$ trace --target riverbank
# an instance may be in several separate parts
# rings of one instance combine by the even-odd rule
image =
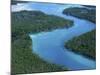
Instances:
[[[90,21],[94,23],[96,23],[96,9],[90,9],[86,8],[72,7],[73,8],[68,8],[64,9],[63,14],[67,15],[71,15],[77,17],[81,19],[85,19]],[[88,7],[91,8],[93,7]]]
[[[96,60],[96,49],[95,51],[96,47],[96,41],[95,43],[96,39],[96,35],[95,37],[96,33],[96,32],[97,31],[93,30],[89,32],[74,38],[70,40],[65,43],[65,48],[67,48],[68,49],[69,47],[69,51],[70,50],[74,52],[82,55],[91,59]]]
[[[69,70],[61,66],[57,66],[59,65],[49,63],[43,60],[37,55],[33,53],[32,52],[32,48],[31,46],[32,44],[30,39],[29,36],[30,33],[38,33],[42,31],[48,31],[53,30],[59,28],[68,28],[72,26],[73,25],[73,21],[64,19],[56,16],[51,15],[47,15],[39,11],[22,11],[18,12],[13,12],[11,13],[12,17],[12,27],[11,25],[12,29],[12,57],[11,64],[12,62],[11,66],[12,74],[17,74],[28,73],[45,72],[62,71],[67,70]]]
[[[95,48],[96,50],[95,46],[96,36],[95,38],[96,33],[94,32],[97,30],[93,30],[93,31],[87,33],[74,38],[65,43],[65,47],[74,52],[82,55],[86,57],[90,58],[94,60],[96,59],[96,53]],[[67,15],[71,15],[79,18],[88,20],[94,23],[96,22],[96,11],[95,6],[84,6],[88,8],[75,8],[77,7],[73,8],[69,8],[64,10],[63,13]]]
[[[24,35],[24,37],[20,39],[14,40],[12,43],[12,61],[10,62],[12,62],[11,66],[12,70],[11,68],[11,73],[15,75],[18,74],[34,73],[49,72],[62,71],[67,70],[69,69],[62,67],[64,66],[61,66],[47,62],[40,58],[37,54],[33,53],[32,54],[32,50],[31,45],[32,45],[31,40],[28,36],[29,35]]]

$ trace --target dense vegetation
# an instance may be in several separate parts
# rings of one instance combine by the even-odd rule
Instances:
[[[43,31],[49,31],[53,29],[62,28],[66,27],[67,28],[71,26],[72,26],[73,22],[73,21],[63,19],[63,18],[58,17],[51,15],[47,15],[39,11],[22,11],[18,12],[13,12],[11,13],[12,21],[12,27],[11,25],[12,33],[12,42],[11,40],[12,44],[12,51],[11,70],[12,74],[27,73],[43,72],[60,71],[69,70],[65,68],[64,67],[53,64],[47,62],[42,59],[41,60],[39,56],[34,53],[32,53],[31,44],[32,46],[31,40],[29,36],[30,33],[37,33]]]
[[[91,9],[85,8],[74,7],[70,8],[67,8],[62,12],[67,15],[71,15],[79,18],[88,20],[94,23],[96,23],[96,9]],[[87,7],[88,7],[88,6],[87,5]],[[90,8],[90,7],[89,6],[89,8]],[[91,6],[91,8],[92,8],[92,7]]]
[[[26,34],[31,33],[35,33],[43,31],[48,31],[59,28],[64,28],[64,27],[68,28],[68,27],[72,26],[73,22],[69,20],[64,20],[66,19],[61,18],[51,15],[49,16],[44,14],[44,13],[37,11],[22,11],[20,12],[16,12],[12,13],[12,37],[16,38],[22,36],[22,35],[28,33]]]
[[[94,9],[96,8],[96,6],[90,5],[82,5],[82,6]]]
[[[96,58],[96,50],[95,52],[96,46],[95,47],[96,42],[95,44],[96,39],[95,34],[96,34],[95,31],[94,29],[93,31],[89,32],[79,36],[80,37],[76,37],[72,39],[65,43],[65,47],[68,48],[70,48],[68,49],[76,53],[82,54],[82,55],[95,60]]]
[[[28,3],[30,1],[21,1],[15,0],[11,0],[11,5],[16,5],[18,3]]]

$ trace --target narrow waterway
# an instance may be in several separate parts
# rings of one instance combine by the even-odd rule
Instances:
[[[66,19],[70,19],[74,21],[74,26],[70,27],[72,28],[66,29],[67,28],[61,29],[57,29],[50,32],[43,32],[36,34],[30,34],[30,36],[32,40],[32,46],[33,52],[37,53],[42,59],[51,63],[53,63],[61,65],[66,67],[72,70],[87,69],[95,69],[96,65],[96,62],[87,58],[86,58],[82,56],[69,51],[69,50],[64,48],[64,42],[69,40],[73,38],[74,37],[81,35],[92,30],[96,28],[95,24],[86,20],[76,18],[76,17],[71,16],[67,16],[63,14],[62,13],[65,8],[76,7],[80,7],[80,8],[84,6],[78,5],[73,5],[65,4],[67,5],[60,4],[62,5],[58,4],[50,4],[46,3],[48,4],[42,3],[27,3],[23,4],[23,3],[21,4],[15,5],[11,8],[16,7],[16,9],[17,10],[13,9],[12,11],[16,11],[25,10],[36,10],[41,11],[45,13],[50,15],[54,15],[62,17]],[[22,6],[23,6],[23,10],[22,8],[20,10],[18,9],[17,8],[21,7]]]

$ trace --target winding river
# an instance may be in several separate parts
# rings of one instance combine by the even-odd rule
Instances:
[[[71,27],[67,29],[66,28],[62,29],[58,29],[48,32],[41,32],[37,34],[30,34],[30,38],[31,36],[33,47],[32,45],[33,52],[37,53],[42,59],[51,63],[53,63],[61,65],[66,67],[72,70],[78,70],[91,69],[95,69],[96,67],[96,62],[94,61],[77,54],[76,54],[72,52],[67,49],[64,48],[64,42],[69,40],[73,38],[74,37],[81,35],[92,30],[96,28],[96,25],[93,23],[83,19],[79,19],[75,17],[71,16],[67,16],[63,14],[62,13],[65,8],[76,7],[80,7],[80,8],[84,6],[78,5],[73,5],[65,4],[67,5],[59,4],[39,3],[21,3],[23,4],[13,5],[12,9],[13,7],[15,8],[16,6],[16,9],[15,9],[11,10],[13,11],[28,10],[38,10],[50,15],[54,15],[62,17],[66,19],[70,19],[74,21],[74,26]],[[17,9],[18,8],[20,7],[23,6],[23,9]]]

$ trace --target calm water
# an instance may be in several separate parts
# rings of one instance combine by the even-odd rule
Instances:
[[[96,65],[96,62],[87,58],[86,58],[82,56],[69,51],[69,50],[64,48],[64,42],[69,40],[72,39],[72,38],[83,34],[94,29],[95,29],[95,24],[92,23],[88,21],[81,19],[76,18],[72,16],[67,16],[62,14],[62,12],[65,8],[74,7],[84,7],[80,5],[73,5],[65,4],[67,5],[53,4],[37,3],[21,3],[23,4],[14,5],[12,6],[12,10],[13,12],[23,10],[38,10],[50,15],[54,15],[62,17],[66,19],[70,19],[74,21],[74,26],[68,29],[57,29],[50,32],[43,32],[36,34],[30,34],[30,38],[31,36],[33,47],[32,45],[33,52],[37,53],[43,60],[53,63],[61,65],[67,67],[72,70],[87,69],[95,69]]]

